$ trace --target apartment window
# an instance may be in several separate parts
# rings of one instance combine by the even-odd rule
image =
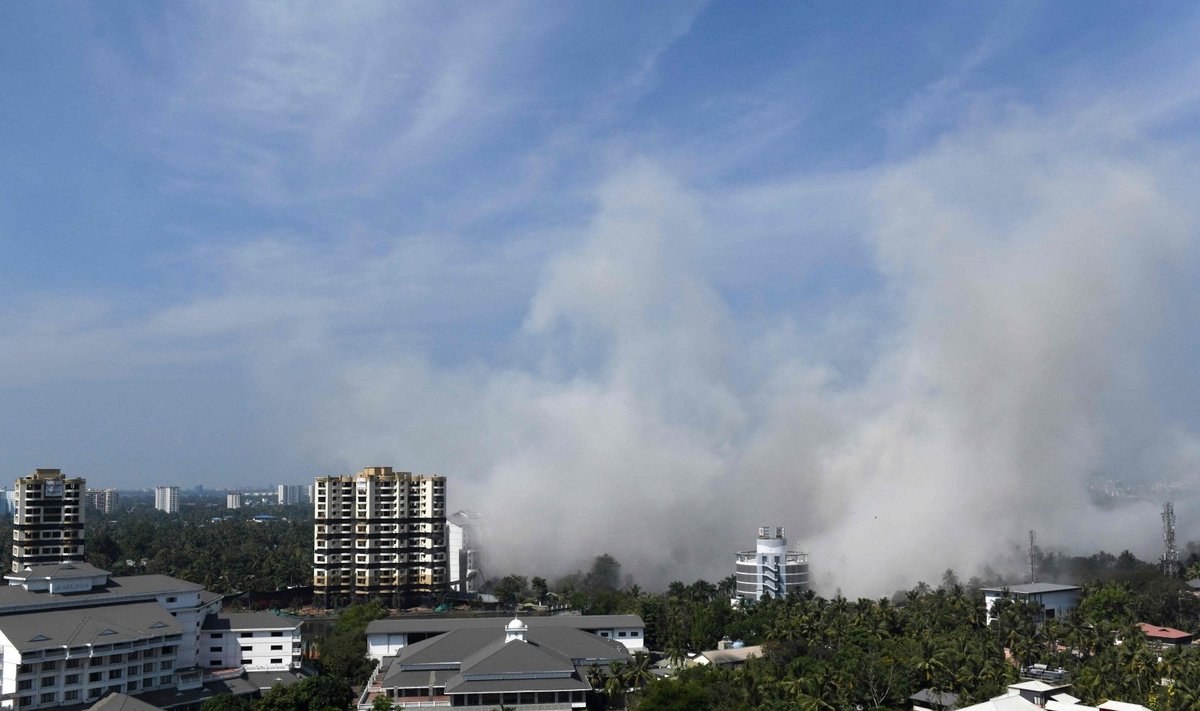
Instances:
[[[241,632],[239,636],[241,637],[239,638],[249,638],[253,636],[253,632]]]
[[[219,653],[222,651],[222,647],[218,646],[212,646],[214,647],[210,647],[210,652],[215,653]]]
[[[56,677],[54,676],[46,676],[41,678],[40,683],[40,687],[47,687],[55,685]]]
[[[122,654],[112,654],[108,661],[111,663],[115,663],[122,662],[123,658]]]
[[[173,676],[169,675],[164,676],[160,677],[160,684],[164,685],[168,685],[172,684],[173,680]]]
[[[88,678],[89,682],[97,682],[101,681],[103,677],[102,672],[90,672]]]
[[[120,679],[124,672],[120,669],[113,669],[108,671],[108,679]]]
[[[160,665],[161,670],[169,670],[173,668],[173,660],[163,660]]]
[[[67,659],[65,662],[65,668],[69,669],[73,669],[81,667],[81,660],[77,658],[72,659]]]
[[[283,636],[283,635],[282,631],[272,631],[271,634],[272,637],[279,637]]]
[[[33,665],[26,663],[19,666],[18,673],[27,673],[33,670]]]
[[[282,651],[283,647],[282,645],[271,645],[270,650],[273,651]]]
[[[253,664],[251,660],[246,658],[242,658],[240,663],[243,665],[248,665]]]
[[[170,596],[166,598],[166,602],[168,603],[172,603],[176,602],[177,598],[174,596]]]
[[[253,649],[251,646],[242,646],[241,648],[241,652],[245,654],[246,653],[252,653]]]
[[[132,680],[127,683],[127,690],[132,691],[137,690],[139,684],[137,680]]]
[[[627,636],[627,633],[624,631],[620,631],[616,634],[619,638],[623,638]]]
[[[212,633],[211,636],[212,639],[218,639],[222,638],[223,634],[224,633]]]
[[[27,708],[33,705],[33,696],[22,696],[19,700],[19,704],[18,708]]]
[[[149,673],[154,671],[155,667],[154,663],[144,663],[143,666],[143,673]]]
[[[69,690],[65,691],[63,697],[64,701],[68,701],[75,700],[79,699],[80,694],[79,690],[75,689],[76,690]]]
[[[64,685],[73,685],[79,682],[80,674],[67,674],[64,679]]]
[[[629,634],[630,637],[638,637],[640,636],[640,632],[638,631],[631,631]]]
[[[136,676],[139,671],[139,665],[132,665],[127,667],[126,671],[127,675],[132,676]]]
[[[53,703],[55,700],[55,696],[56,696],[54,692],[47,692],[40,695],[40,703]]]
[[[48,661],[46,662],[42,662],[40,667],[42,671],[48,671],[55,670],[57,666],[57,662],[53,661]]]
[[[31,679],[23,679],[18,682],[17,689],[20,690],[27,690],[32,688],[33,682]]]
[[[283,660],[280,658],[277,659],[273,658],[270,663],[273,664],[282,664]]]

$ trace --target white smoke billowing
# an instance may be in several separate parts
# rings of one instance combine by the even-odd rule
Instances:
[[[879,280],[820,319],[776,313],[749,326],[717,288],[721,260],[696,257],[755,247],[753,235],[728,235],[729,221],[712,217],[723,195],[686,188],[662,168],[638,160],[611,175],[597,193],[597,213],[578,242],[548,261],[518,340],[530,363],[441,367],[420,356],[389,352],[348,359],[318,420],[321,446],[349,467],[388,463],[449,475],[454,506],[478,508],[488,516],[491,570],[551,575],[581,566],[594,554],[611,551],[644,585],[729,575],[733,551],[751,546],[757,525],[786,525],[791,540],[811,552],[821,585],[854,594],[878,594],[954,568],[967,575],[1004,557],[1029,528],[1044,542],[1089,552],[1101,547],[1153,555],[1158,516],[1152,505],[1098,512],[1085,491],[1092,476],[1140,479],[1189,474],[1199,462],[1195,422],[1158,406],[1158,394],[1198,383],[1179,359],[1195,359],[1195,352],[1163,352],[1176,329],[1193,329],[1197,276],[1196,217],[1187,196],[1196,186],[1169,151],[1147,140],[1083,125],[1022,117],[971,128],[842,192],[836,212],[857,205]],[[847,323],[868,333],[853,354],[838,339]],[[795,239],[819,239],[798,226]],[[806,333],[796,323],[823,325]],[[788,210],[786,190],[776,209]]]

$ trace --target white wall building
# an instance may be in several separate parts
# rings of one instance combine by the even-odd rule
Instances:
[[[171,514],[179,512],[179,486],[160,486],[155,488],[155,509]]]
[[[807,590],[809,583],[809,571],[808,554],[787,549],[787,541],[782,527],[760,527],[758,531],[756,550],[739,552],[736,557],[736,599],[758,601],[768,594],[772,597],[780,597],[790,592]]]
[[[238,492],[227,493],[227,509],[240,509],[242,506],[242,495]]]
[[[992,613],[995,603],[1006,596],[1022,601],[1036,603],[1042,607],[1041,620],[1062,618],[1078,605],[1083,590],[1078,586],[1049,583],[1040,583],[1036,582],[1009,586],[980,588],[984,594],[988,625],[995,619]]]
[[[452,514],[447,520],[448,564],[450,589],[459,592],[477,592],[482,578],[481,568],[480,533],[480,524],[481,516],[478,512],[464,510]]]
[[[298,485],[278,484],[276,492],[277,503],[280,505],[290,505],[304,503],[307,491],[307,487],[303,485]]]
[[[266,671],[299,669],[302,649],[300,620],[267,613],[226,613],[207,617],[200,631],[199,644],[202,667],[220,669],[241,667],[249,671]]]
[[[36,709],[93,702],[107,693],[166,695],[178,699],[201,697],[212,677],[214,658],[226,675],[275,670],[282,674],[300,668],[299,621],[273,616],[221,614],[221,596],[204,590],[201,586],[164,575],[114,576],[86,563],[66,563],[29,566],[23,572],[7,575],[9,586],[0,587],[0,709]],[[219,633],[235,643],[219,656],[210,652]]]

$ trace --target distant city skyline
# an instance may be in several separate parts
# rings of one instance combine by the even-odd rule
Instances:
[[[450,479],[450,510],[476,509],[489,520],[489,568],[518,571],[534,558],[565,572],[605,550],[647,583],[729,575],[729,553],[763,522],[786,526],[791,541],[814,556],[813,587],[869,595],[940,575],[931,560],[966,571],[1007,557],[1029,529],[1062,546],[1103,546],[1155,557],[1159,501],[1100,511],[1087,490],[1094,477],[1183,481],[1200,471],[1200,329],[1200,178],[1195,169],[1200,148],[1200,6],[1180,3],[576,3],[179,3],[0,4],[0,448],[13,478],[51,466],[98,487],[238,488],[245,481],[299,484],[384,463]],[[1200,537],[1200,509],[1178,506],[1180,540]]]

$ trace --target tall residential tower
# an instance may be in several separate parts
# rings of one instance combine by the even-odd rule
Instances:
[[[314,592],[317,603],[332,607],[367,598],[381,598],[393,605],[429,597],[446,589],[448,581],[445,500],[446,481],[444,476],[420,475],[395,471],[390,467],[369,467],[353,475],[316,478],[314,489]]]
[[[48,563],[84,560],[84,519],[83,494],[85,487],[85,479],[64,477],[59,469],[37,469],[34,474],[15,480],[12,572],[19,573],[27,566]]]

